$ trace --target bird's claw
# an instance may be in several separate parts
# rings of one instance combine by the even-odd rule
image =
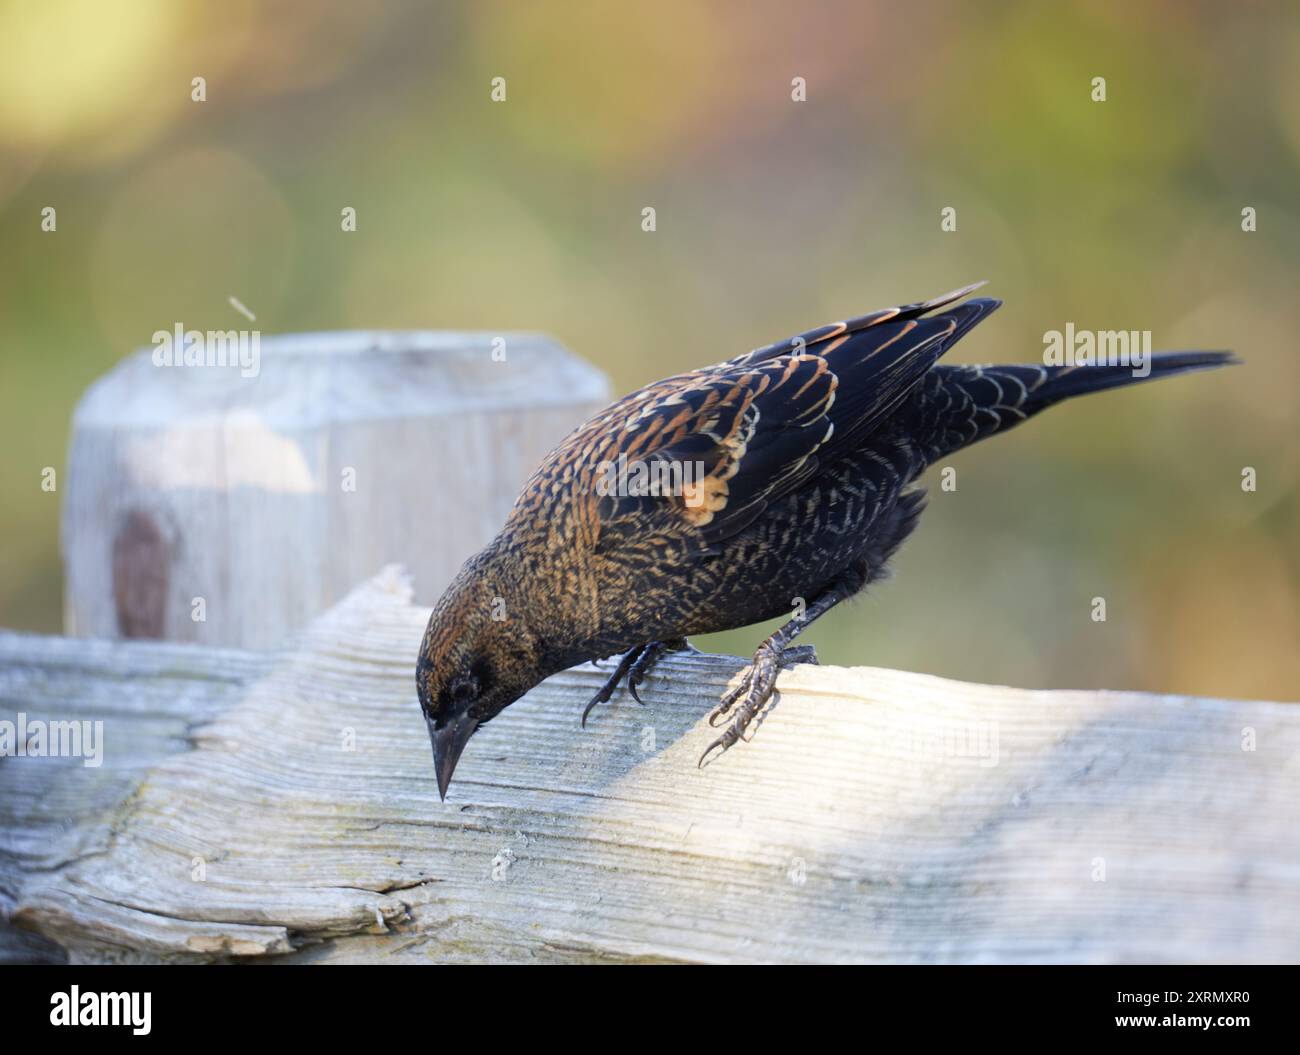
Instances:
[[[639,645],[625,653],[620,659],[614,671],[585,707],[581,719],[581,726],[585,728],[587,718],[594,707],[609,700],[621,681],[633,664],[640,649]]]
[[[585,728],[586,722],[590,713],[597,705],[608,701],[613,692],[609,690],[609,683],[607,682],[605,687],[596,693],[584,708],[580,722],[582,728]]]
[[[737,685],[725,694],[708,718],[708,724],[712,727],[717,727],[719,721],[727,715],[733,705],[747,692],[753,677],[753,668],[751,664],[745,671]]]
[[[633,663],[627,677],[627,688],[634,699],[640,704],[644,704],[637,690],[638,685],[643,681],[650,668],[669,648],[664,643],[656,641],[643,647]]]
[[[780,651],[765,641],[756,653],[753,662],[746,670],[737,685],[724,695],[709,717],[708,724],[715,728],[737,703],[743,699],[727,729],[709,745],[701,755],[698,765],[701,769],[739,741],[749,741],[754,733],[745,734],[748,728],[774,694],[776,678],[780,670],[802,663],[818,663],[815,648],[810,645],[791,647]]]
[[[664,642],[656,641],[633,647],[623,654],[616,668],[602,687],[587,704],[582,715],[581,724],[585,728],[587,718],[596,705],[609,701],[621,682],[626,678],[626,686],[633,698],[640,704],[645,704],[636,690],[655,663],[665,652],[686,650],[695,651],[685,640]]]
[[[752,688],[730,723],[720,736],[713,740],[701,755],[697,767],[702,768],[719,757],[739,741],[749,742],[754,733],[745,734],[764,706],[772,698],[773,690],[770,684],[763,693]],[[710,718],[710,725],[717,726],[714,719],[717,715],[716,711]],[[761,720],[754,725],[761,724]]]

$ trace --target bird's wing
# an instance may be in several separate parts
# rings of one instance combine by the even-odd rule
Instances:
[[[934,300],[878,312],[820,328],[708,368],[658,382],[616,403],[578,430],[539,470],[529,488],[573,487],[585,505],[596,551],[612,552],[628,541],[659,537],[679,540],[688,551],[707,552],[754,521],[769,504],[798,488],[816,472],[821,461],[858,442],[885,419],[947,348],[999,302],[979,299],[926,319],[925,314],[963,297],[975,286]]]
[[[726,366],[671,380],[633,408],[605,437],[608,444],[600,461],[614,470],[595,482],[595,509],[600,532],[598,550],[611,551],[627,539],[666,536],[680,539],[690,549],[704,550],[750,523],[771,499],[792,489],[817,469],[816,453],[835,430],[827,414],[835,399],[838,381],[825,359],[814,355],[785,355],[748,367]],[[647,483],[654,489],[642,494]]]
[[[751,365],[794,353],[812,354],[825,358],[840,381],[840,391],[831,417],[837,429],[833,447],[844,450],[878,425],[949,348],[976,324],[1001,305],[999,300],[978,298],[928,318],[927,314],[957,301],[982,286],[981,282],[917,303],[873,312],[847,321],[826,325],[789,339],[762,347],[730,361],[733,365]]]

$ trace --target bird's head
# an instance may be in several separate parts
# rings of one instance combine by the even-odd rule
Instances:
[[[535,662],[535,642],[521,617],[477,566],[467,565],[433,610],[423,639],[416,671],[417,692],[431,741],[439,793],[444,798],[456,764],[473,732],[541,681]]]

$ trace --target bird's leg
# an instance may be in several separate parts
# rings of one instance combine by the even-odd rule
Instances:
[[[638,703],[643,703],[637,691],[637,687],[664,652],[688,650],[693,649],[683,637],[663,642],[655,641],[629,649],[621,658],[615,670],[602,687],[587,704],[582,715],[582,724],[584,728],[589,713],[597,704],[607,702],[626,675],[628,690]]]
[[[807,644],[805,645],[793,645],[788,647],[781,653],[780,665],[783,670],[796,665],[821,665],[814,645]]]
[[[810,660],[804,647],[790,648],[790,643],[809,625],[836,605],[858,591],[862,579],[855,576],[850,580],[835,583],[808,605],[802,614],[793,618],[764,641],[756,652],[753,661],[737,685],[725,695],[709,717],[709,724],[714,727],[740,702],[727,729],[706,748],[699,761],[701,768],[742,739],[749,740],[744,734],[750,723],[772,696],[779,670]],[[810,662],[816,662],[816,656],[813,650]]]

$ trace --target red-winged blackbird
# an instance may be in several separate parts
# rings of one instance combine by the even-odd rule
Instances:
[[[1001,302],[981,297],[930,315],[972,292],[976,285],[935,299],[831,324],[719,364],[651,384],[612,405],[573,432],[530,477],[500,535],[465,565],[432,612],[416,666],[417,689],[432,742],[438,787],[443,796],[470,734],[542,680],[580,662],[622,653],[613,676],[586,708],[607,700],[624,677],[634,697],[638,682],[662,652],[686,647],[685,636],[732,629],[792,613],[796,616],[761,644],[740,684],[723,698],[709,721],[731,720],[699,762],[733,745],[771,694],[787,645],[814,620],[882,575],[889,559],[917,524],[924,493],[908,487],[934,461],[1075,395],[1146,380],[1130,366],[938,366],[939,358]],[[1151,379],[1234,362],[1226,352],[1159,353],[1149,359]]]

